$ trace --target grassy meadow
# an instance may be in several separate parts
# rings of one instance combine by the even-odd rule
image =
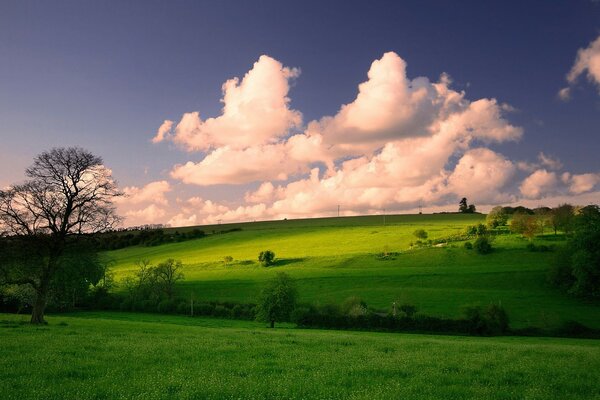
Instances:
[[[434,215],[388,215],[376,216],[274,221],[239,224],[227,224],[202,227],[210,235],[204,238],[152,247],[130,247],[106,253],[113,261],[117,282],[136,271],[136,261],[146,258],[155,264],[169,258],[180,259],[184,264],[185,280],[179,286],[179,296],[203,301],[219,300],[223,301],[252,302],[265,281],[279,271],[285,271],[297,280],[301,301],[317,304],[338,303],[351,296],[360,296],[372,307],[389,311],[392,302],[413,303],[422,313],[444,317],[459,317],[464,306],[500,303],[508,311],[513,329],[532,326],[551,330],[567,320],[575,320],[593,328],[600,328],[600,307],[567,296],[548,286],[545,278],[554,256],[553,252],[541,253],[526,250],[527,240],[515,235],[500,235],[493,244],[496,251],[488,255],[479,255],[473,250],[465,250],[461,241],[443,247],[411,248],[410,243],[417,240],[412,233],[417,229],[427,230],[430,239],[441,238],[464,231],[466,226],[484,222],[484,214],[438,214]],[[258,252],[268,249],[275,251],[278,260],[275,266],[264,268],[257,261]],[[562,245],[563,237],[546,234],[535,239],[536,243]],[[397,253],[385,260],[377,256],[383,252]],[[243,230],[219,234],[218,232],[238,227]],[[234,262],[224,263],[224,256],[233,256]]]
[[[501,337],[493,338],[440,336],[290,329],[284,326],[274,330],[254,322],[124,313],[98,313],[49,316],[49,325],[41,327],[27,325],[25,316],[0,314],[0,398],[7,400],[44,399],[173,399],[429,399],[600,399],[600,341],[569,339]]]

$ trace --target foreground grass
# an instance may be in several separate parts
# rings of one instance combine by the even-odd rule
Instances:
[[[600,328],[600,306],[571,298],[548,286],[545,278],[555,253],[534,253],[526,250],[527,241],[514,235],[501,236],[494,242],[495,252],[484,256],[462,248],[462,243],[447,247],[410,250],[409,243],[416,240],[413,233],[416,229],[425,229],[433,239],[461,232],[468,226],[484,221],[484,215],[388,215],[384,226],[382,216],[276,221],[202,227],[208,232],[242,227],[242,231],[211,235],[201,239],[152,247],[132,247],[106,253],[115,261],[114,271],[118,280],[133,274],[136,260],[147,259],[156,263],[168,258],[180,259],[185,265],[185,280],[179,287],[180,296],[187,299],[192,295],[197,301],[219,301],[253,302],[265,281],[279,271],[284,271],[297,280],[301,301],[315,304],[340,303],[349,296],[360,296],[369,306],[388,311],[392,302],[415,304],[423,314],[452,318],[460,317],[465,306],[501,303],[508,311],[513,328],[533,327],[555,329],[567,320],[574,320],[594,328]],[[264,268],[255,261],[260,250],[274,250],[279,260],[274,267]],[[549,235],[535,240],[548,245],[562,242]],[[400,253],[385,260],[378,259],[377,254],[385,250]],[[235,259],[232,263],[223,263],[223,257],[229,255]]]
[[[600,399],[600,341],[590,340],[531,338],[480,338],[305,330],[282,328],[271,330],[258,323],[194,318],[112,313],[96,313],[91,315],[50,317],[48,327],[34,327],[18,323],[26,317],[0,314],[0,399],[197,399],[378,399],[405,398],[418,399]]]

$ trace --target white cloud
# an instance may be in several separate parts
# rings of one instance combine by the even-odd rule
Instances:
[[[501,189],[506,186],[513,177],[516,169],[511,161],[508,160],[501,155],[485,148],[476,148],[468,151],[459,161],[454,170],[448,179],[448,190],[458,196],[465,196],[477,202],[505,202],[510,200],[510,197],[502,193]]]
[[[197,214],[187,215],[183,213],[179,213],[169,219],[167,224],[174,227],[182,227],[198,225],[199,223],[198,219],[196,215]]]
[[[349,154],[357,155],[374,150],[388,142],[402,139],[429,136],[444,130],[450,134],[479,139],[498,141],[513,140],[519,139],[523,129],[508,124],[501,116],[503,110],[510,111],[510,107],[499,106],[495,99],[482,99],[472,102],[466,101],[464,92],[457,92],[449,88],[451,82],[444,73],[436,84],[423,76],[410,80],[406,74],[406,62],[395,53],[389,51],[380,59],[373,62],[368,73],[368,80],[359,85],[356,100],[343,106],[334,117],[326,117],[308,124],[308,135],[321,134],[326,144],[334,145],[338,155]]]
[[[128,226],[159,223],[167,213],[165,209],[161,208],[154,204],[152,204],[144,208],[136,210],[132,210],[125,212],[126,222]]]
[[[173,125],[168,120],[160,127],[153,141],[158,142],[163,140],[167,137],[191,151],[204,151],[228,145],[231,149],[241,149],[258,144],[271,143],[286,135],[290,129],[301,125],[301,113],[290,108],[288,94],[291,80],[299,75],[299,70],[285,67],[278,61],[263,54],[243,79],[233,78],[228,80],[223,84],[222,115],[202,121],[198,112],[185,113],[175,128],[173,134],[167,134]]]
[[[589,81],[596,84],[600,94],[600,36],[588,45],[588,47],[579,49],[573,66],[567,75],[567,80],[570,86],[574,85],[580,76],[585,75]],[[558,94],[559,97],[564,100],[568,100],[571,96],[571,92],[569,87],[560,90]]]
[[[379,212],[384,208],[397,211],[416,208],[421,204],[432,209],[449,204],[464,196],[478,204],[510,202],[520,199],[539,199],[568,192],[575,194],[590,192],[598,183],[598,174],[567,175],[559,179],[562,162],[541,152],[535,162],[514,162],[488,148],[489,144],[520,140],[523,129],[513,125],[504,116],[514,109],[491,98],[468,100],[466,93],[452,90],[450,80],[444,73],[437,83],[423,77],[409,78],[406,73],[406,62],[395,53],[386,53],[370,67],[367,80],[359,85],[356,99],[341,107],[338,113],[309,122],[302,133],[293,132],[301,123],[300,112],[290,109],[288,96],[290,80],[299,73],[266,56],[262,56],[242,80],[229,80],[223,86],[223,114],[203,121],[198,112],[186,113],[176,126],[168,120],[160,127],[154,141],[171,140],[198,154],[198,160],[175,166],[170,177],[186,184],[203,186],[256,184],[257,190],[246,190],[242,203],[216,202],[199,197],[178,202],[179,209],[164,217],[174,225],[274,218],[332,215],[340,204],[344,215]],[[524,171],[529,174],[517,188]],[[153,197],[140,194],[143,190],[134,193],[141,198]]]
[[[593,190],[600,182],[600,173],[594,173],[578,174],[572,175],[566,172],[563,176],[563,180],[568,186],[569,192],[573,194],[580,194],[588,192]]]
[[[168,202],[165,196],[165,194],[171,191],[171,185],[165,180],[151,182],[141,188],[134,186],[126,187],[122,190],[125,196],[117,199],[117,202],[128,205],[132,205],[149,202],[164,205]]]
[[[524,179],[519,188],[522,195],[527,198],[534,199],[553,194],[557,190],[558,181],[556,173],[547,171],[546,169],[541,169],[534,172],[525,179]]]
[[[552,170],[558,170],[563,168],[563,165],[561,161],[556,158],[547,155],[542,152],[540,152],[538,156],[538,158],[542,167],[545,167]]]
[[[173,121],[169,120],[165,120],[161,125],[157,131],[156,135],[151,139],[152,143],[158,143],[168,138],[168,136],[172,129],[173,123]]]

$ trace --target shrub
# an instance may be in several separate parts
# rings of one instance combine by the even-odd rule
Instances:
[[[231,312],[229,309],[222,305],[216,305],[214,308],[212,315],[218,317],[229,317],[231,316]]]
[[[353,296],[345,299],[341,306],[341,310],[344,315],[362,315],[366,314],[367,306],[366,302],[359,297]]]
[[[242,306],[238,304],[235,304],[231,310],[231,316],[234,318],[239,318],[245,315],[244,310]]]
[[[290,315],[290,321],[298,325],[302,326],[306,323],[307,317],[311,312],[310,308],[302,306],[295,308]]]
[[[413,305],[409,304],[402,304],[399,308],[399,309],[407,318],[411,318],[415,315],[417,311],[417,307]]]
[[[184,314],[182,315],[189,314],[191,310],[190,305],[190,304],[184,301],[181,301],[177,306],[177,310],[175,311],[179,314]]]
[[[487,237],[481,236],[476,239],[474,245],[475,250],[480,254],[487,254],[491,253],[492,249],[491,243]]]
[[[469,330],[471,334],[484,335],[498,335],[508,332],[509,326],[509,317],[501,305],[491,304],[483,310],[481,307],[466,307],[464,313],[469,325]]]
[[[215,306],[213,304],[207,303],[200,303],[196,305],[194,305],[194,314],[208,316],[213,315],[214,313]]]
[[[176,311],[177,307],[176,302],[173,300],[165,299],[167,300],[162,300],[158,305],[156,310],[160,313],[173,313]]]
[[[227,262],[227,264],[232,262],[233,261],[233,257],[231,256],[225,256],[224,259],[223,259],[226,264]]]
[[[414,236],[418,238],[419,239],[426,239],[428,238],[428,234],[425,230],[421,229],[418,229],[413,232]]]
[[[464,244],[464,248],[468,250],[474,249],[473,248],[473,244],[470,242],[465,242]]]
[[[258,257],[259,262],[261,262],[265,267],[273,264],[275,258],[275,254],[273,251],[269,250],[264,250],[266,251],[261,251]]]

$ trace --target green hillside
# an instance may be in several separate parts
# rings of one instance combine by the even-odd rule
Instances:
[[[600,397],[600,342],[595,340],[532,338],[482,338],[287,329],[270,330],[257,323],[196,318],[127,314],[94,313],[85,318],[74,316],[53,316],[45,328],[18,324],[27,319],[23,316],[0,314],[0,396],[5,400],[48,399],[278,399],[393,399],[591,399]]]
[[[478,304],[501,303],[507,310],[514,328],[529,326],[552,329],[566,320],[576,320],[591,327],[600,328],[600,307],[565,296],[546,284],[546,273],[554,256],[553,252],[541,253],[525,250],[528,241],[514,235],[500,235],[494,242],[495,251],[488,255],[478,255],[475,251],[464,249],[460,241],[442,247],[410,248],[410,243],[416,241],[413,232],[417,229],[426,229],[430,239],[441,238],[464,231],[466,226],[482,222],[484,215],[442,214],[438,215],[402,215],[386,216],[384,225],[382,216],[336,218],[262,222],[201,227],[210,235],[205,238],[151,247],[130,247],[106,253],[115,261],[114,271],[118,280],[133,273],[136,261],[144,259],[157,263],[167,258],[178,258],[184,263],[185,280],[179,287],[180,296],[187,298],[192,294],[198,300],[252,302],[264,281],[278,271],[285,271],[298,280],[301,301],[318,304],[339,303],[349,296],[360,296],[372,307],[387,311],[393,301],[413,303],[422,312],[429,315],[456,317],[461,315],[463,306]],[[267,249],[274,250],[278,259],[277,265],[267,268],[260,266],[256,260],[259,252]],[[538,243],[561,244],[552,234],[535,239]],[[384,260],[377,256],[384,251],[397,254]],[[218,232],[238,227],[243,230],[219,234]],[[223,261],[225,256],[232,256],[234,261],[228,264]]]

